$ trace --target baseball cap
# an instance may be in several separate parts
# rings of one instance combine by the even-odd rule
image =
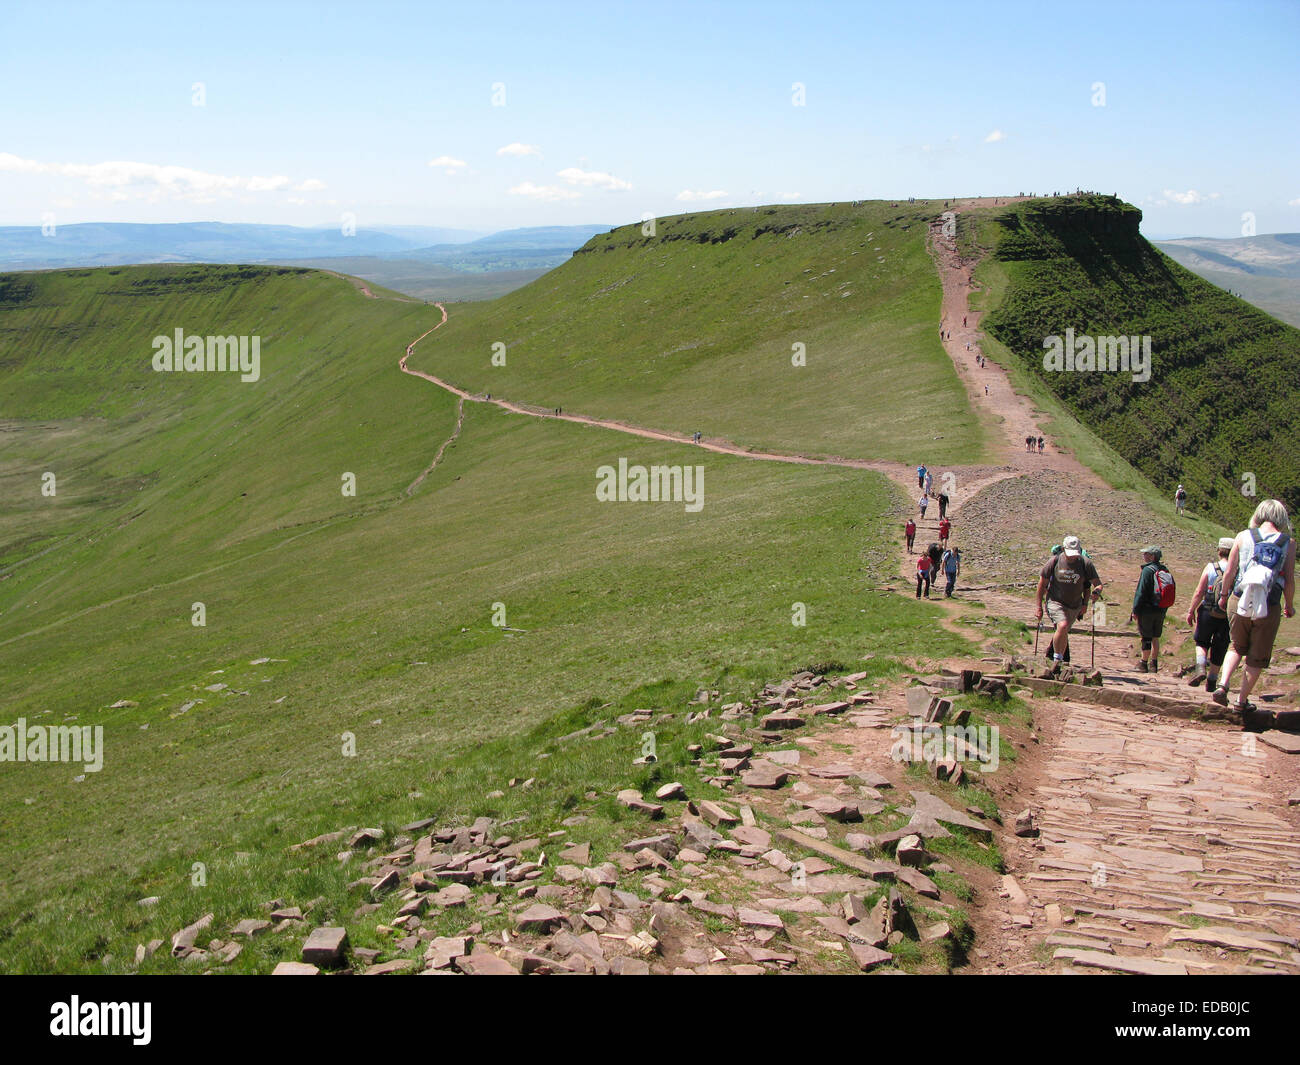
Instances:
[[[1078,557],[1081,553],[1081,545],[1078,536],[1068,536],[1063,539],[1062,545],[1064,553],[1067,557]]]
[[[1148,545],[1142,549],[1142,553],[1150,555],[1158,559],[1162,556],[1162,549],[1157,545]]]
[[[1218,545],[1219,550],[1225,550],[1230,551],[1235,543],[1234,538],[1230,537],[1219,538]]]

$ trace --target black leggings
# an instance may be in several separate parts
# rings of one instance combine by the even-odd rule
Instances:
[[[916,598],[922,597],[922,589],[924,585],[924,594],[928,597],[930,592],[931,582],[931,576],[929,571],[918,571],[917,576],[917,583]]]
[[[1209,660],[1217,672],[1224,660],[1230,641],[1230,623],[1228,617],[1218,618],[1213,617],[1208,609],[1203,608],[1198,611],[1194,636],[1196,646],[1208,648]]]

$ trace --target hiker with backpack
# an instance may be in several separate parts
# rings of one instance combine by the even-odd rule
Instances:
[[[1071,650],[1069,638],[1067,634],[1062,660],[1064,664],[1069,664],[1071,660]],[[1050,640],[1044,655],[1048,662],[1052,662],[1054,655],[1054,647]],[[1054,558],[1063,552],[1063,544],[1058,544],[1052,547],[1052,554]],[[1091,562],[1091,558],[1086,549],[1080,548],[1081,556],[1085,563]],[[1100,599],[1100,593],[1095,597]]]
[[[918,488],[924,489],[927,470],[926,466],[922,464],[917,467],[918,484]]]
[[[1188,686],[1198,687],[1204,684],[1207,690],[1213,692],[1217,687],[1217,680],[1230,640],[1229,621],[1226,609],[1218,604],[1218,595],[1234,541],[1230,536],[1219,539],[1217,561],[1207,564],[1202,573],[1187,613],[1187,623],[1194,626],[1194,642],[1196,650],[1196,663]]]
[[[941,520],[946,517],[947,509],[950,501],[948,495],[941,491],[937,497],[939,508],[939,516]]]
[[[1259,503],[1247,528],[1235,538],[1217,598],[1228,614],[1231,644],[1212,698],[1219,705],[1228,706],[1228,686],[1238,665],[1244,660],[1245,667],[1236,705],[1242,716],[1245,729],[1262,732],[1275,722],[1271,711],[1258,711],[1248,698],[1264,669],[1268,667],[1282,616],[1294,617],[1296,547],[1287,510],[1279,500],[1271,499]]]
[[[1101,598],[1102,582],[1092,561],[1084,557],[1078,536],[1068,536],[1062,542],[1062,551],[1051,558],[1041,570],[1036,593],[1038,621],[1041,625],[1045,604],[1048,618],[1055,630],[1051,641],[1053,664],[1042,675],[1042,679],[1051,679],[1060,673],[1071,626],[1086,612],[1090,597]]]
[[[913,545],[916,532],[916,525],[914,521],[909,518],[905,525],[905,539],[906,545],[909,555],[913,553]]]
[[[945,598],[951,597],[955,586],[956,579],[960,575],[961,557],[959,549],[954,547],[944,552],[941,562],[941,567],[945,575],[946,581],[944,594]]]
[[[1135,590],[1130,621],[1136,620],[1142,648],[1138,669],[1142,673],[1157,673],[1160,640],[1167,611],[1173,604],[1175,597],[1175,583],[1172,575],[1162,562],[1162,549],[1156,545],[1150,545],[1142,549],[1143,564]]]
[[[1175,494],[1176,511],[1179,516],[1183,516],[1187,497],[1187,493],[1181,482],[1177,487]]]

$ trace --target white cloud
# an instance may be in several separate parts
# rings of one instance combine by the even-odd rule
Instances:
[[[122,201],[134,198],[155,201],[165,198],[181,199],[197,203],[208,203],[220,198],[229,198],[240,193],[276,192],[289,190],[293,180],[283,175],[242,177],[237,175],[221,175],[185,167],[128,161],[107,161],[93,164],[53,163],[22,158],[8,153],[0,153],[0,172],[55,175],[82,181],[94,192],[115,201]]]
[[[1194,206],[1220,198],[1220,193],[1203,194],[1194,189],[1190,189],[1184,192],[1168,189],[1164,189],[1161,198],[1155,201],[1157,206]]]
[[[324,182],[314,179],[308,179],[295,186],[294,191],[301,192],[318,191],[323,190],[328,187]]]
[[[1288,206],[1296,207],[1300,207],[1300,198],[1296,198],[1288,201]]]
[[[993,129],[984,139],[984,143],[997,143],[1007,139],[1007,134],[1000,129]]]
[[[729,194],[724,190],[700,191],[688,190],[681,191],[677,194],[676,199],[683,202],[694,202],[714,200],[725,197]]]
[[[557,176],[569,184],[611,190],[630,190],[633,186],[628,182],[605,172],[587,171],[571,167],[558,172]]]
[[[428,161],[428,166],[443,169],[446,176],[454,176],[468,166],[466,161],[446,155],[442,155]]]
[[[498,149],[496,153],[499,156],[541,156],[542,152],[539,146],[525,144],[518,142],[514,142]]]
[[[511,195],[518,195],[549,202],[576,199],[582,196],[579,192],[553,185],[539,186],[531,182],[524,182],[513,187],[508,190]]]

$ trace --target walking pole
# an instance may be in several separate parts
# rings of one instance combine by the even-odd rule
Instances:
[[[1090,612],[1091,636],[1090,669],[1095,669],[1095,602]]]
[[[1041,618],[1036,619],[1036,633],[1034,651],[1035,658],[1037,657],[1039,641],[1039,637],[1041,633]]]

